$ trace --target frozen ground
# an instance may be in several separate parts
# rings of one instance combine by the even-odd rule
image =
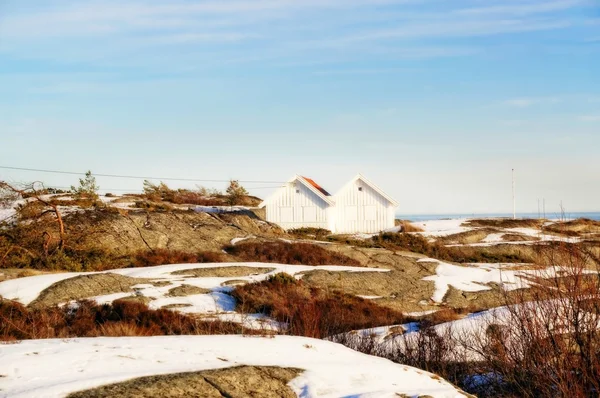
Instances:
[[[425,231],[420,233],[424,235],[432,237],[439,237],[446,236],[468,231],[474,228],[460,226],[468,219],[445,219],[443,220],[431,220],[419,222],[412,222],[413,225],[422,229]]]
[[[575,237],[566,237],[543,233],[541,230],[533,228],[502,228],[497,232],[491,233],[479,243],[461,244],[447,245],[450,246],[491,246],[499,244],[511,244],[515,245],[532,244],[541,241],[561,241],[575,243],[581,240]],[[433,238],[444,237],[470,231],[481,229],[481,227],[475,227],[463,226],[462,224],[470,220],[466,218],[454,219],[432,220],[410,223],[424,230],[418,233],[424,236]],[[517,234],[531,237],[531,240],[517,241],[512,242],[503,240],[503,236],[507,234]],[[557,221],[550,221],[545,224],[549,225]]]
[[[540,277],[547,278],[552,277],[563,270],[561,267],[550,267],[543,269],[514,269],[519,266],[527,268],[528,264],[490,264],[486,263],[470,264],[462,266],[450,264],[437,260],[429,258],[417,260],[420,262],[433,262],[437,263],[436,274],[422,279],[435,282],[435,291],[432,297],[432,300],[439,303],[443,301],[444,297],[451,286],[459,290],[467,292],[474,292],[488,290],[492,288],[486,284],[494,283],[499,285],[508,291],[521,288],[528,288],[533,284],[528,277]]]
[[[445,398],[466,396],[449,383],[429,373],[380,358],[366,355],[337,344],[321,340],[288,336],[277,336],[272,338],[237,336],[173,336],[60,339],[23,341],[17,344],[5,345],[0,352],[0,396],[16,398],[51,397],[64,397],[70,393],[144,376],[215,369],[244,365],[292,367],[306,370],[288,384],[301,397],[348,397],[365,398],[370,397],[427,396]]]

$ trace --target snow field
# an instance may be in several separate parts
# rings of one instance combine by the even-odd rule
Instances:
[[[366,355],[337,344],[321,340],[288,336],[269,337],[225,336],[170,336],[31,340],[4,346],[0,352],[0,368],[4,377],[0,378],[0,396],[16,398],[51,397],[64,397],[70,393],[144,376],[215,369],[244,365],[292,367],[306,370],[302,374],[290,382],[289,386],[302,398],[354,397],[395,397],[401,394],[412,396],[428,395],[436,398],[465,397],[462,393],[447,382],[429,373],[380,358]]]

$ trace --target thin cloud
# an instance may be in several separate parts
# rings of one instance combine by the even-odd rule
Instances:
[[[523,97],[521,98],[515,98],[507,100],[503,102],[506,105],[521,108],[525,108],[537,105],[541,105],[556,104],[562,101],[557,97]]]
[[[457,14],[483,16],[502,14],[507,15],[517,15],[521,16],[525,15],[546,13],[564,10],[583,5],[587,3],[585,0],[559,0],[557,1],[535,2],[520,4],[498,5],[482,7],[467,8],[455,11]]]
[[[341,44],[351,42],[400,39],[405,39],[463,37],[476,37],[515,33],[561,29],[571,26],[571,22],[564,20],[536,21],[521,20],[515,20],[471,21],[463,22],[459,21],[442,24],[438,23],[427,23],[406,25],[401,28],[380,30],[372,30],[338,39],[333,40],[325,43],[331,45]]]

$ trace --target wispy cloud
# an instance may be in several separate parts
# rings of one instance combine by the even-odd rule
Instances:
[[[149,69],[180,68],[183,64],[220,65],[233,63],[274,62],[280,65],[287,64],[360,61],[368,58],[374,62],[463,57],[474,57],[487,52],[485,45],[466,40],[483,40],[487,37],[519,34],[523,35],[570,28],[577,23],[559,12],[580,5],[583,0],[514,1],[486,0],[484,7],[481,0],[441,1],[432,6],[431,0],[177,0],[170,2],[157,2],[149,0],[90,0],[68,1],[48,0],[43,7],[26,7],[19,1],[0,17],[0,53],[16,59],[48,60],[52,62],[135,67]],[[359,70],[379,69],[368,66],[355,68]]]
[[[470,15],[485,16],[502,14],[507,15],[514,15],[521,16],[535,14],[541,14],[563,10],[587,4],[587,0],[555,0],[557,1],[532,2],[495,5],[480,7],[466,8],[455,11],[457,14]]]
[[[557,97],[523,97],[519,98],[508,99],[502,103],[509,106],[521,108],[525,108],[537,105],[543,105],[556,104],[562,102],[561,98]]]

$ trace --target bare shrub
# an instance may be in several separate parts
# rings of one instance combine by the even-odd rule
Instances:
[[[38,231],[44,256],[46,257],[55,252],[59,252],[64,249],[66,236],[65,227],[62,215],[57,204],[51,202],[45,195],[46,191],[42,183],[38,182],[31,183],[19,188],[0,180],[0,194],[7,195],[10,199],[12,194],[27,199],[24,203],[19,206],[17,210],[18,215],[23,219],[41,220],[50,216],[56,223],[56,232],[52,233],[46,229]],[[24,246],[15,241],[13,245],[8,249],[12,252],[17,247],[26,250]]]
[[[361,266],[360,262],[345,255],[327,250],[320,246],[307,243],[289,243],[281,241],[274,242],[243,242],[225,247],[225,251],[243,261],[306,265],[340,265]]]

